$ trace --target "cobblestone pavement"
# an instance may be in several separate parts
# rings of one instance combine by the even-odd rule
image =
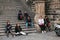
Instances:
[[[40,33],[30,33],[29,35],[25,36],[19,36],[11,37],[11,35],[8,39],[6,36],[2,36],[1,35],[0,40],[60,40],[60,37],[56,36],[55,32],[49,32],[47,33],[42,33],[44,34]]]

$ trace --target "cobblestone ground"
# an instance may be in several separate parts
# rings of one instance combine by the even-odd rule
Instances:
[[[60,37],[56,36],[55,32],[49,32],[47,33],[42,33],[44,34],[40,33],[30,33],[29,35],[25,36],[19,36],[11,37],[11,35],[8,39],[6,36],[2,36],[1,35],[0,40],[60,40]]]

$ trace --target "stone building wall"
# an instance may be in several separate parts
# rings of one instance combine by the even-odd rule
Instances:
[[[34,0],[37,1],[45,1],[45,15],[46,13],[47,17],[48,15],[52,22],[53,21],[58,21],[56,20],[60,21],[60,16],[59,18],[60,14],[60,0]],[[36,9],[34,5],[33,8],[33,10],[36,14]],[[41,7],[41,9],[42,9],[42,8]],[[37,11],[38,13],[38,10]]]
[[[58,21],[59,23],[60,19],[60,1],[58,0],[49,0],[51,1],[46,0],[46,6],[47,4],[46,11],[46,16],[47,14],[50,18],[52,22],[53,20],[54,22]]]
[[[35,1],[35,21],[36,23],[41,15],[44,19],[45,13],[45,1]]]
[[[42,7],[42,8],[39,9],[39,6],[38,5],[36,5],[37,3],[36,2],[34,8],[35,11],[34,11],[37,14],[35,15],[35,22],[37,22],[39,14],[41,14],[41,11],[38,11],[43,8],[43,10],[45,10],[45,12],[43,11],[44,14],[43,14],[42,17],[43,15],[47,15],[49,18],[52,24],[52,25],[54,25],[53,23],[60,23],[60,0],[39,0],[39,1],[45,1],[45,8]],[[37,8],[38,8],[38,9],[35,8],[35,6],[38,6]],[[38,26],[36,26],[39,29],[39,27]],[[53,26],[51,28],[53,28],[54,29],[54,27]],[[38,1],[38,0],[35,0]],[[40,13],[38,14],[38,13]],[[36,24],[36,25],[38,25]],[[42,5],[42,4],[41,4]],[[39,9],[39,10],[38,9]]]
[[[45,13],[45,1],[35,1],[35,15],[34,20],[36,24],[35,25],[35,26],[39,32],[40,28],[38,24],[38,20],[41,15],[44,19]]]

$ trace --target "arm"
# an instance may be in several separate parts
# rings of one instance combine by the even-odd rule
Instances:
[[[19,30],[22,31],[21,25],[20,27],[19,25]]]

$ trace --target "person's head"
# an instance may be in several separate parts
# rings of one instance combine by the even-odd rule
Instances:
[[[41,16],[38,18],[42,19],[44,17]]]
[[[10,24],[10,22],[11,21],[7,20],[7,24]]]
[[[18,23],[16,23],[16,26],[20,26],[20,24]]]
[[[21,10],[18,11],[21,12]]]
[[[27,11],[23,12],[26,13],[27,13]]]
[[[45,18],[48,18],[46,15]]]
[[[30,19],[30,16],[28,16],[28,19]]]

